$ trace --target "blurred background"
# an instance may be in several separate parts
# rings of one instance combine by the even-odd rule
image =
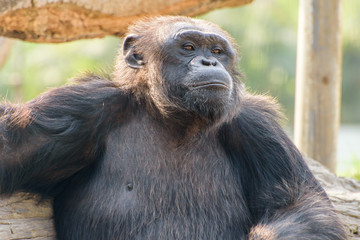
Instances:
[[[275,96],[283,107],[287,120],[284,126],[291,137],[293,130],[296,56],[298,0],[256,0],[251,4],[244,7],[217,10],[199,17],[218,24],[232,35],[238,43],[241,57],[239,68],[246,76],[245,83],[250,91],[257,93],[263,93]],[[115,37],[107,37],[103,39],[83,40],[58,44],[36,44],[15,40],[5,65],[0,66],[0,97],[15,102],[28,101],[47,89],[65,84],[71,78],[88,71],[101,72],[111,72],[115,57],[123,40]],[[360,1],[343,0],[342,23],[343,47],[341,124],[339,133],[338,156],[338,175],[360,179],[360,26]]]

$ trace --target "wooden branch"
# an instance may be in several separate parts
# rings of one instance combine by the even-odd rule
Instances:
[[[341,0],[301,0],[299,11],[298,46],[297,57],[296,89],[295,110],[294,142],[303,153],[309,157],[317,160],[333,172],[336,170],[337,140],[340,117],[341,72]]]
[[[219,8],[243,5],[252,2],[253,0],[155,0],[130,1],[124,0],[108,0],[106,1],[98,0],[0,0],[0,35],[35,42],[62,42],[85,38],[90,38],[103,37],[107,35],[111,35],[122,36],[126,31],[128,25],[143,16],[166,15],[180,15],[195,16]]]
[[[54,240],[55,236],[52,217],[51,201],[46,201],[39,205],[37,196],[19,194],[9,198],[0,198],[0,240],[25,239],[48,240]],[[356,181],[352,179],[338,178],[328,170],[316,161],[308,159],[308,163],[313,172],[327,192],[329,196],[345,225],[348,231],[349,239],[360,239],[360,182]]]

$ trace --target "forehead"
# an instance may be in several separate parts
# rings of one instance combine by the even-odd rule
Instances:
[[[210,25],[210,23],[201,21],[197,20],[199,21],[194,20],[193,22],[177,22],[173,24],[170,27],[174,30],[172,31],[177,32],[187,30],[195,30],[203,32],[208,32],[219,33],[219,29],[220,30],[217,26],[213,25]]]
[[[220,36],[225,37],[223,31],[218,28],[217,26],[213,25],[209,25],[208,23],[200,21],[195,21],[197,22],[176,22],[168,25],[162,28],[158,28],[158,34],[157,34],[160,41],[165,41],[169,39],[175,39],[192,33],[193,34],[201,34],[211,36],[217,35]]]

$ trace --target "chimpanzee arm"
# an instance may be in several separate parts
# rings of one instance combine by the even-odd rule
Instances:
[[[279,117],[276,105],[271,100],[264,97],[246,96],[242,100],[242,109],[237,118],[222,128],[220,132],[220,139],[227,153],[241,176],[243,189],[252,219],[252,225],[249,230],[249,239],[255,240],[288,239],[335,239],[346,239],[346,235],[340,222],[326,194],[314,177],[304,161],[302,156],[284,132],[277,122]]]
[[[11,193],[18,190],[41,193],[47,195],[52,195],[55,187],[59,182],[69,177],[81,169],[89,165],[101,156],[104,146],[104,139],[112,124],[119,122],[125,117],[125,111],[128,106],[128,97],[117,88],[115,83],[94,75],[90,75],[78,80],[77,84],[51,90],[27,103],[17,105],[6,103],[0,103],[0,193]]]

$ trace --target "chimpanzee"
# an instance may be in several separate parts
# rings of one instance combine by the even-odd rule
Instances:
[[[51,90],[24,104],[0,103],[0,163],[1,193],[10,194],[16,191],[38,193],[53,200],[54,215],[57,238],[61,240],[171,239],[307,239],[346,239],[346,234],[326,194],[310,171],[299,152],[278,124],[280,115],[277,106],[270,97],[248,94],[241,81],[242,76],[236,69],[238,61],[236,47],[231,37],[217,26],[206,21],[184,17],[153,17],[139,22],[131,27],[125,39],[112,76],[85,75],[73,84]]]

